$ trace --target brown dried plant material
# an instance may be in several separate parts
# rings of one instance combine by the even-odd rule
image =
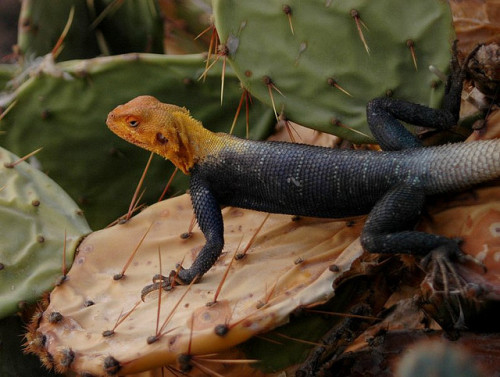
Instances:
[[[412,346],[423,340],[432,340],[443,347],[449,347],[453,344],[462,346],[487,376],[495,373],[499,367],[499,359],[494,350],[500,345],[498,334],[498,303],[500,296],[500,185],[491,184],[487,186],[450,196],[429,208],[431,212],[418,228],[428,232],[463,238],[463,249],[483,262],[489,270],[485,273],[473,265],[463,265],[457,264],[458,272],[470,288],[482,287],[478,290],[468,289],[466,294],[453,290],[449,296],[443,295],[441,283],[438,287],[429,275],[423,281],[420,289],[416,286],[400,285],[385,305],[386,315],[383,320],[371,326],[352,342],[338,359],[325,364],[326,369],[338,375],[352,375],[362,365],[364,375],[394,375],[395,365]],[[453,333],[453,326],[457,324],[461,319],[467,327],[453,341],[448,339]],[[435,319],[438,323],[428,320]]]
[[[455,196],[441,204],[437,212],[431,212],[432,223],[426,222],[423,228],[426,231],[430,231],[450,237],[460,237],[463,241],[461,246],[464,252],[475,257],[486,266],[487,271],[483,272],[480,268],[476,268],[472,265],[458,265],[459,271],[470,283],[475,282],[481,285],[486,296],[496,300],[500,300],[500,185],[491,186],[473,190]]]
[[[465,55],[475,47],[479,43],[500,42],[500,1],[496,0],[451,0],[450,5],[452,11],[454,27],[459,44],[459,49]]]
[[[481,140],[486,140],[496,138],[500,138],[500,111],[497,109],[496,111],[492,111],[489,115],[485,122],[484,122],[482,127],[476,130],[469,136],[468,141]]]
[[[362,227],[362,220],[350,226],[329,220],[303,218],[296,220],[284,215],[270,215],[264,227],[255,239],[245,258],[233,261],[216,303],[208,307],[237,248],[242,251],[267,214],[234,208],[224,208],[226,246],[220,260],[198,283],[191,286],[177,286],[171,291],[162,290],[160,312],[158,317],[158,291],[151,292],[141,302],[141,290],[150,283],[153,275],[160,272],[158,248],[161,252],[162,270],[164,275],[179,262],[189,266],[205,242],[203,235],[196,227],[190,238],[182,239],[193,216],[188,195],[184,195],[151,206],[128,222],[89,235],[79,247],[79,252],[65,282],[51,293],[49,306],[44,311],[38,328],[28,335],[28,350],[33,343],[34,351],[60,371],[69,370],[96,375],[135,373],[168,364],[175,364],[180,354],[197,355],[218,352],[286,322],[291,311],[298,307],[324,302],[333,296],[332,282],[345,271],[362,252],[357,238]],[[114,281],[113,276],[119,273],[142,238],[144,239],[122,278]],[[217,325],[226,326],[227,334],[218,336],[214,331]],[[63,317],[55,323],[49,321],[53,312]],[[334,263],[340,268],[336,273],[327,268]]]

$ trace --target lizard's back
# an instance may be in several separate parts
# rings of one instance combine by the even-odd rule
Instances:
[[[400,184],[419,186],[429,194],[459,189],[484,180],[480,177],[465,179],[463,174],[475,176],[470,170],[479,170],[479,175],[500,174],[500,141],[481,143],[484,147],[478,148],[479,143],[456,144],[439,147],[413,149],[395,152],[355,151],[280,142],[255,142],[231,137],[231,143],[216,154],[207,156],[191,172],[207,181],[219,204],[248,208],[275,213],[281,213],[330,218],[352,216],[367,213],[388,190]],[[477,159],[471,157],[471,153],[482,154],[493,160],[493,173],[477,165]],[[467,164],[468,160],[476,161],[473,165]]]

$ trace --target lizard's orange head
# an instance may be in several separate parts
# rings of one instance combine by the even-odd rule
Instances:
[[[116,134],[126,140],[142,147],[146,149],[156,151],[154,146],[163,145],[169,141],[174,145],[176,141],[168,137],[176,127],[174,113],[179,112],[189,115],[189,112],[184,108],[173,105],[163,104],[155,98],[151,96],[139,96],[125,104],[117,107],[109,113],[106,122],[109,128]]]
[[[173,105],[162,103],[152,96],[139,96],[125,104],[117,107],[109,113],[106,123],[110,130],[125,140],[146,149],[154,152],[170,160],[185,173],[189,171],[198,157],[192,146],[196,144],[195,136],[205,131],[199,122],[192,118],[187,109]]]

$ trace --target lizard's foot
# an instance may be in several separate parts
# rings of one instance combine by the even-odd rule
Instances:
[[[175,285],[188,285],[199,281],[198,275],[193,273],[192,269],[184,269],[182,266],[178,265],[176,270],[172,270],[169,274],[168,277],[163,275],[158,274],[154,275],[152,279],[153,283],[146,286],[141,290],[141,300],[144,301],[144,298],[150,293],[154,291],[158,291],[160,288],[165,291],[169,291],[173,289]]]
[[[154,275],[152,279],[153,283],[146,286],[141,290],[141,300],[144,301],[144,298],[150,293],[154,291],[158,291],[160,289],[160,285],[162,290],[167,291],[171,290],[173,287],[172,283],[171,285],[172,277],[171,279],[172,273],[168,277],[158,274]]]
[[[479,266],[486,272],[486,268],[480,261],[473,257],[464,253],[459,246],[462,240],[458,239],[450,239],[449,243],[440,246],[432,251],[425,257],[421,260],[421,266],[424,270],[429,272],[429,280],[435,288],[439,280],[438,277],[441,277],[442,290],[446,296],[456,293],[465,295],[466,289],[468,285],[467,281],[461,277],[456,268],[455,263],[462,263],[471,262]]]
[[[479,266],[485,271],[487,270],[482,263],[475,258],[464,253],[460,248],[461,239],[450,239],[449,242],[434,249],[422,260],[421,265],[428,273],[421,285],[422,293],[422,308],[428,315],[438,322],[451,338],[458,336],[456,330],[466,329],[471,322],[471,313],[476,313],[481,294],[485,289],[478,280],[473,278],[474,274],[470,270],[459,265],[459,263],[471,262]]]

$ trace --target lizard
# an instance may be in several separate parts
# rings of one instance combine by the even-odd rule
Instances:
[[[465,78],[464,63],[460,68],[455,55],[452,59],[452,70],[446,85],[442,109],[436,109],[393,98],[376,98],[367,104],[367,121],[382,150],[347,150],[276,141],[254,141],[208,130],[183,107],[163,103],[151,96],[139,96],[109,112],[106,123],[110,130],[127,141],[165,157],[184,173],[190,175],[189,191],[196,219],[206,241],[189,269],[181,267],[171,273],[171,278],[182,284],[198,281],[216,262],[224,247],[224,230],[221,206],[231,206],[273,213],[329,218],[343,218],[368,214],[360,239],[363,249],[371,253],[410,254],[435,258],[443,275],[445,270],[452,269],[452,261],[474,260],[460,249],[460,240],[415,230],[427,197],[437,194],[466,189],[476,184],[500,177],[500,139],[427,147],[400,122],[442,130],[450,129],[458,122],[462,87]]]

